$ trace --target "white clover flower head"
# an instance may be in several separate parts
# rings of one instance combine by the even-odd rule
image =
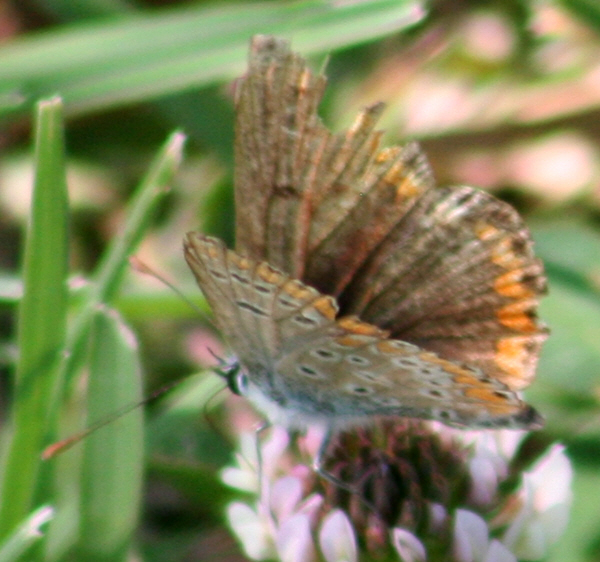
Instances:
[[[353,488],[354,492],[342,489],[314,474],[311,463],[323,434],[312,430],[304,437],[290,437],[280,428],[271,428],[268,436],[262,436],[259,455],[255,434],[242,437],[242,452],[236,458],[238,466],[225,469],[221,478],[231,486],[255,494],[255,501],[248,503],[235,502],[228,507],[228,521],[250,558],[257,560],[274,559],[286,562],[357,562],[367,553],[387,553],[403,562],[429,561],[428,550],[450,552],[454,562],[515,562],[520,559],[540,559],[565,528],[571,499],[571,468],[562,446],[554,445],[536,460],[526,472],[515,473],[515,462],[527,434],[503,430],[482,432],[454,430],[440,424],[423,422],[391,423],[384,422],[372,431],[362,430],[341,435],[328,451],[326,468]],[[509,480],[515,484],[505,492]]]

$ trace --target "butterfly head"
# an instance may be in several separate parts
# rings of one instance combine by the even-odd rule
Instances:
[[[239,396],[243,396],[247,394],[248,390],[248,379],[239,362],[235,360],[228,362],[220,359],[220,365],[213,370],[224,379],[231,392]]]

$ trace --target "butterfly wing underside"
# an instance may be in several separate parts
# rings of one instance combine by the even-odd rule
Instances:
[[[298,281],[288,277],[265,262],[257,263],[227,249],[219,240],[196,233],[188,233],[184,242],[185,257],[199,285],[212,309],[218,326],[228,341],[241,364],[247,369],[252,382],[262,387],[265,392],[274,392],[277,385],[274,366],[275,358],[280,356],[286,343],[293,339],[302,343],[309,333],[308,339],[315,338],[321,325],[331,323],[337,313],[337,306],[331,297],[327,297]]]
[[[287,41],[258,35],[252,40],[248,72],[237,91],[236,156],[236,243],[239,251],[257,261],[265,261],[337,300],[343,315],[352,314],[389,331],[394,337],[437,353],[448,360],[468,363],[517,390],[526,388],[534,378],[542,342],[547,338],[547,329],[537,318],[538,299],[547,289],[542,262],[534,256],[529,232],[514,209],[490,195],[467,186],[436,188],[426,159],[416,144],[380,149],[380,134],[374,127],[383,107],[379,103],[365,109],[349,130],[334,135],[321,122],[317,113],[326,79],[311,72],[302,56],[292,52]]]
[[[423,195],[396,229],[371,254],[340,298],[342,309],[390,331],[394,336],[435,352],[450,360],[466,362],[515,389],[525,388],[533,379],[541,346],[547,335],[547,329],[537,318],[538,299],[547,291],[543,263],[534,256],[530,234],[516,211],[507,204],[484,192],[464,186],[434,189]]]
[[[384,106],[379,102],[362,111],[348,130],[338,134],[331,133],[320,120],[317,111],[326,83],[325,76],[312,73],[303,58],[292,51],[286,41],[267,36],[255,36],[251,44],[248,73],[240,82],[236,94],[236,145],[235,149],[236,247],[241,253],[258,261],[264,260],[334,298],[352,278],[356,269],[412,205],[419,195],[434,185],[431,172],[423,154],[413,142],[402,147],[380,148],[381,133],[374,128]]]
[[[282,273],[264,262],[254,262],[226,249],[220,241],[191,232],[185,242],[186,257],[224,333],[252,382],[271,400],[288,410],[290,418],[305,422],[325,421],[329,426],[359,423],[376,415],[389,415],[441,419],[453,424],[484,427],[534,427],[541,421],[536,413],[503,384],[485,376],[482,372],[452,363],[406,342],[387,338],[387,333],[354,317],[337,318],[337,305],[333,299]]]

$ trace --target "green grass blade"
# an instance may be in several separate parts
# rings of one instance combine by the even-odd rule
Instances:
[[[130,13],[135,10],[134,3],[127,0],[79,0],[75,2],[72,0],[45,0],[43,5],[44,13],[52,19],[58,21],[69,21],[92,17],[118,16]]]
[[[149,15],[128,16],[99,23],[82,24],[26,37],[0,48],[0,74],[3,78],[0,97],[22,100],[20,111],[26,110],[32,100],[48,92],[61,92],[69,114],[87,112],[153,98],[231,78],[244,70],[248,40],[255,33],[268,33],[292,38],[296,49],[308,55],[371,40],[406,28],[422,18],[421,3],[414,0],[373,0],[369,2],[336,2],[321,0],[306,0],[299,2],[275,2],[232,5],[197,6],[165,10]]]
[[[90,335],[95,341],[94,350],[100,345],[97,326],[91,333],[90,326],[98,324],[99,310],[105,302],[113,300],[119,288],[129,257],[151,222],[158,203],[162,200],[182,158],[185,137],[180,133],[174,133],[168,139],[155,158],[146,176],[139,186],[130,203],[122,231],[107,249],[90,282],[85,298],[69,330],[66,346],[68,352],[62,365],[65,384],[62,391],[68,396],[73,378],[88,359]],[[81,508],[87,492],[79,487],[79,474],[84,473],[87,479],[87,471],[80,468],[80,455],[76,449],[50,461],[55,468],[54,495],[57,511],[56,516],[50,528],[46,548],[47,559],[54,560],[71,551],[79,540],[78,529],[86,517]],[[71,436],[82,429],[77,416],[70,412],[67,401],[66,417],[62,419],[62,436]],[[118,402],[112,401],[108,406],[104,403],[104,413],[113,414],[118,410]],[[116,360],[119,356],[114,348],[107,347],[107,360]],[[90,394],[90,403],[95,401],[96,391]],[[95,404],[90,404],[91,411],[95,411]],[[126,370],[129,377],[135,374]],[[119,376],[124,377],[122,370]]]
[[[9,443],[4,461],[2,485],[0,492],[0,537],[6,537],[27,515],[33,507],[41,461],[40,457],[54,405],[55,390],[59,379],[58,363],[65,339],[68,291],[67,286],[68,257],[67,238],[68,200],[65,175],[62,110],[61,100],[54,98],[39,103],[36,118],[35,147],[35,181],[30,218],[27,233],[23,269],[24,295],[19,307],[18,324],[18,344],[20,352],[16,368],[15,398],[11,415]]]
[[[134,251],[154,215],[157,205],[166,194],[182,159],[185,137],[182,133],[176,132],[170,136],[153,161],[146,176],[140,184],[130,204],[125,225],[122,234],[118,236],[107,250],[91,282],[91,289],[85,304],[77,317],[73,327],[69,332],[67,347],[69,354],[65,367],[67,382],[71,378],[82,358],[91,319],[95,313],[98,305],[110,301],[115,295],[120,285],[124,272],[128,265],[128,258]]]
[[[185,140],[185,135],[179,132],[174,132],[167,140],[156,156],[140,185],[130,205],[124,230],[105,254],[94,280],[97,292],[97,302],[104,302],[113,298],[119,286],[122,273],[127,264],[127,260],[137,246],[154,215],[158,203],[167,193],[182,160]]]
[[[127,552],[132,533],[137,526],[142,488],[143,466],[143,412],[140,407],[99,429],[86,438],[84,445],[80,514],[81,520],[80,540],[77,546],[77,559],[92,562],[120,560]],[[114,311],[100,308],[94,316],[91,333],[92,337],[88,389],[88,426],[104,421],[106,417],[123,407],[142,401],[141,371],[136,339]]]
[[[29,515],[26,520],[17,527],[17,528],[0,547],[0,562],[17,562],[24,559],[21,558],[33,544],[40,540],[43,535],[40,528],[53,518],[53,510],[48,506],[42,506]]]

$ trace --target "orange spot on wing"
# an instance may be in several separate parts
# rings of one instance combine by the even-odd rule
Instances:
[[[465,396],[484,403],[487,410],[497,415],[510,414],[515,411],[515,405],[508,401],[506,397],[497,394],[488,388],[482,387],[470,388],[465,391]]]
[[[498,341],[496,345],[496,353],[494,359],[497,366],[511,378],[515,380],[509,382],[505,381],[511,388],[522,388],[528,382],[527,370],[526,365],[530,356],[527,346],[528,342],[527,338],[513,338],[503,338]]]
[[[413,178],[407,177],[398,185],[397,190],[398,195],[402,198],[412,198],[418,196],[421,192],[418,185]]]
[[[346,347],[351,347],[355,348],[357,347],[361,347],[369,343],[369,340],[365,341],[365,338],[351,335],[346,335],[335,338],[335,342],[340,345]]]
[[[396,185],[397,200],[403,200],[408,198],[412,198],[420,194],[422,190],[419,186],[418,182],[415,182],[413,177],[407,174],[406,163],[399,158],[402,151],[400,147],[389,147],[382,149],[377,155],[376,160],[379,164],[391,161],[396,161],[386,173],[384,177],[384,181],[392,185]]]
[[[292,279],[285,284],[282,288],[283,291],[292,297],[301,301],[305,301],[309,299],[314,297],[316,291],[312,290],[302,283],[300,281]]]
[[[390,340],[384,340],[376,343],[376,348],[382,353],[386,354],[405,355],[409,355],[413,353],[408,349],[404,349],[400,347],[397,347],[392,344]]]
[[[228,256],[228,260],[236,266],[241,270],[249,270],[252,264],[247,258],[240,256],[234,252],[230,250],[227,251]]]
[[[375,160],[377,163],[381,163],[389,161],[396,158],[400,152],[399,147],[386,147],[377,153]]]
[[[478,386],[482,387],[487,383],[484,383],[476,377],[467,373],[463,372],[452,378],[454,382],[460,385],[474,387]]]
[[[398,184],[404,177],[404,164],[400,161],[396,161],[387,171],[385,174],[384,179],[387,183],[392,184]],[[382,151],[381,155],[386,157],[377,159],[381,162],[385,162],[389,160],[396,155],[391,151]]]
[[[326,296],[322,296],[312,303],[312,304],[316,310],[320,313],[326,318],[330,320],[334,320],[338,310],[334,300],[330,297]]]
[[[522,333],[536,333],[539,329],[537,323],[528,313],[532,310],[532,301],[520,301],[505,306],[499,309],[496,313],[497,319],[503,326]]]
[[[524,284],[521,281],[523,273],[521,269],[510,271],[498,277],[494,283],[494,290],[499,294],[508,298],[521,299],[531,298],[535,296],[534,292]]]
[[[475,226],[475,232],[477,236],[480,240],[485,241],[495,238],[498,235],[499,231],[497,228],[487,223],[481,222]]]
[[[265,263],[260,263],[255,271],[259,278],[267,283],[275,285],[280,285],[284,278],[284,276],[282,273]]]
[[[465,384],[480,384],[480,381],[470,371],[459,366],[449,361],[443,359],[432,353],[427,352],[419,353],[419,357],[422,361],[435,364],[441,367],[446,371],[454,375],[453,379],[457,382]]]
[[[517,255],[512,248],[512,240],[507,236],[499,241],[497,245],[493,248],[492,257],[492,262],[500,267],[509,270],[517,269],[523,265],[525,261],[523,257]]]
[[[360,335],[378,337],[387,337],[389,333],[373,325],[361,321],[357,318],[353,316],[350,316],[339,319],[338,325],[345,330],[353,334]]]
[[[205,243],[204,245],[205,251],[204,253],[208,255],[211,259],[216,259],[219,255],[218,248],[213,244]]]

